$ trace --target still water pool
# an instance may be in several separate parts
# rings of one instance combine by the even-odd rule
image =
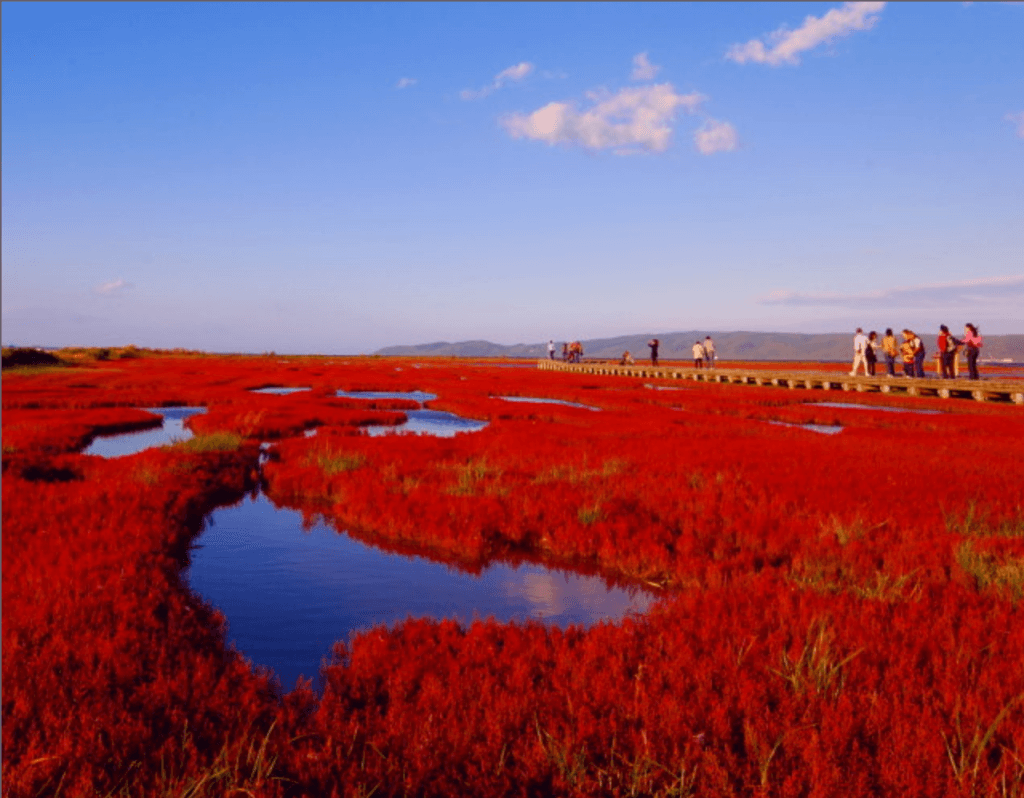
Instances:
[[[535,618],[561,626],[619,619],[629,612],[644,612],[656,598],[649,590],[610,588],[600,579],[528,565],[494,564],[478,577],[423,558],[389,554],[359,542],[322,523],[302,530],[300,512],[276,508],[264,495],[213,511],[191,554],[191,565],[184,575],[192,589],[222,611],[228,620],[227,639],[256,664],[272,667],[285,689],[291,689],[300,674],[314,679],[314,688],[321,689],[318,668],[336,640],[346,640],[352,632],[413,617],[450,618],[466,623],[491,616],[502,622]]]
[[[424,434],[442,437],[451,437],[459,433],[479,431],[487,426],[488,422],[474,420],[446,412],[423,409],[404,411],[407,421],[395,426],[374,425],[364,428],[370,436],[396,434]]]
[[[96,437],[89,446],[83,450],[83,454],[96,455],[109,458],[130,455],[152,447],[168,445],[177,441],[189,440],[192,436],[192,432],[183,426],[184,420],[190,416],[207,411],[205,407],[177,407],[173,408],[142,408],[149,412],[163,416],[163,423],[161,427],[127,433]]]
[[[777,421],[768,421],[768,423],[780,426],[784,426],[803,429],[815,432],[822,434],[833,435],[840,433],[844,427],[837,425],[826,425],[810,423],[804,423],[800,424]]]
[[[286,396],[295,393],[312,390],[308,387],[294,387],[272,386],[258,389],[251,389],[251,392],[255,393]]]
[[[601,411],[601,408],[564,400],[560,400],[549,398],[533,397],[511,396],[497,396],[496,398],[506,401],[512,402],[529,403],[536,403],[555,404],[586,409],[593,411]]]
[[[399,392],[377,391],[351,391],[337,390],[336,396],[341,397],[363,399],[407,399],[423,403],[437,398],[437,394],[419,391]]]

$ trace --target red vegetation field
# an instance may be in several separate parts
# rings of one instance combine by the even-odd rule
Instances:
[[[653,391],[641,380],[556,373],[443,360],[191,356],[136,358],[6,375],[3,387],[3,795],[375,795],[1024,796],[1024,414],[1013,406],[889,397],[859,401],[944,412],[931,416],[806,406],[819,392],[676,382],[674,391]],[[321,697],[304,686],[284,685],[225,646],[223,618],[181,580],[191,544],[209,511],[261,485],[274,501],[329,520],[368,542],[478,569],[494,559],[525,559],[601,572],[610,579],[655,584],[665,596],[649,614],[589,628],[412,621],[338,641]],[[95,434],[157,424],[141,407],[204,404],[209,412],[190,418],[193,441],[111,460],[78,453]],[[412,402],[336,398],[336,390],[432,391],[431,407],[490,422],[483,431],[449,438],[364,435],[366,424],[400,424]],[[551,397],[603,409],[502,402],[501,395]],[[842,434],[830,436],[768,422],[842,424]],[[248,389],[272,385],[311,387],[287,396],[253,394]],[[261,441],[272,441],[271,458],[259,469]]]

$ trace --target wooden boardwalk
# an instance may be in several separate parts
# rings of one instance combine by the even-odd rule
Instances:
[[[558,360],[543,359],[538,361],[538,369],[547,370],[652,378],[783,387],[808,390],[874,392],[886,394],[900,393],[912,396],[934,396],[946,399],[963,398],[981,401],[1002,401],[1024,406],[1024,380],[977,380],[959,379],[888,377],[883,374],[879,376],[849,376],[845,372],[787,371],[779,369],[728,368],[698,369],[677,364],[623,366],[613,361],[585,361],[581,363],[569,363]]]

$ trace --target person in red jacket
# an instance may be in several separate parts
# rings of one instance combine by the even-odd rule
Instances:
[[[947,326],[943,324],[940,327],[940,333],[937,339],[937,353],[940,359],[942,378],[953,378],[953,361],[956,351],[956,341],[951,334]]]

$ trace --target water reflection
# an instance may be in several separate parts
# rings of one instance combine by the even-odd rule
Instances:
[[[451,437],[459,433],[479,431],[487,426],[488,422],[469,419],[451,413],[431,410],[412,410],[404,412],[408,420],[402,424],[390,426],[378,425],[365,427],[369,435],[376,436],[395,434],[425,434],[442,437]]]
[[[437,395],[420,391],[398,392],[376,391],[346,391],[340,390],[336,392],[336,396],[340,397],[364,399],[408,399],[422,403],[438,398]]]
[[[84,454],[101,456],[109,458],[130,455],[150,448],[190,439],[193,433],[182,425],[184,420],[190,416],[207,411],[205,407],[179,407],[175,408],[142,408],[148,412],[161,415],[164,419],[161,427],[133,432],[96,437],[89,446],[82,450]]]
[[[272,667],[288,690],[300,674],[312,677],[318,690],[318,669],[335,640],[346,640],[351,632],[412,617],[452,618],[464,623],[491,616],[502,622],[539,617],[563,627],[572,624],[588,625],[602,619],[619,619],[629,612],[644,612],[656,598],[650,591],[608,588],[601,579],[554,571],[535,565],[494,565],[477,577],[425,559],[389,554],[361,543],[321,523],[304,532],[299,512],[276,508],[263,495],[213,512],[191,555],[191,566],[184,574],[192,589],[220,609],[229,621],[227,639],[255,663]]]
[[[825,425],[810,423],[801,424],[776,421],[769,421],[766,423],[783,426],[798,428],[823,434],[834,435],[842,431],[843,427],[836,425]]]
[[[594,411],[601,411],[601,408],[573,402],[548,398],[511,396],[498,396],[497,398],[502,400],[511,402],[534,403],[542,403],[555,404],[586,409]]]

